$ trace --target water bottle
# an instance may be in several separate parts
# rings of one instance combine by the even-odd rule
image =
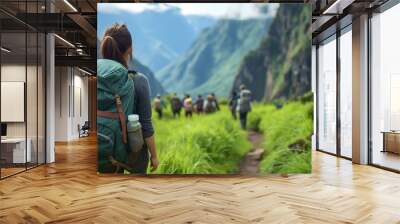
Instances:
[[[139,116],[136,114],[130,114],[132,115],[128,115],[127,131],[128,141],[128,145],[132,153],[133,152],[139,152],[143,147],[144,142],[141,127],[141,125],[139,121]]]

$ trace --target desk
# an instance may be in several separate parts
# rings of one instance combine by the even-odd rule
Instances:
[[[5,160],[6,165],[11,163],[16,164],[31,162],[31,147],[32,143],[30,138],[29,137],[25,143],[25,138],[7,138],[5,139],[1,139],[1,160]],[[25,148],[26,142],[28,143],[25,152]]]
[[[385,132],[381,132],[383,133],[383,148],[382,152],[390,152],[398,154],[400,154],[400,132],[398,131],[395,132],[389,131]]]

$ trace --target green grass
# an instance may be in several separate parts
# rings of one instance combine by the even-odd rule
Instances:
[[[312,116],[313,108],[312,102],[302,102],[296,101],[287,103],[280,109],[276,109],[273,105],[266,105],[258,104],[253,107],[253,111],[249,116],[249,128],[263,132],[264,136],[264,144],[265,152],[264,157],[260,164],[260,169],[262,173],[311,173],[311,135],[313,128]]]
[[[239,124],[232,119],[226,107],[223,107],[221,111],[211,115],[194,115],[192,119],[181,116],[181,118],[173,119],[168,108],[163,109],[165,114],[164,119],[160,120],[155,117],[154,122],[156,141],[159,157],[160,165],[156,172],[160,174],[224,174],[235,173],[238,171],[239,165],[243,157],[251,147],[247,139],[246,133],[240,129]]]
[[[182,113],[181,118],[173,119],[169,107],[164,108],[164,118],[159,120],[154,112],[154,122],[157,150],[159,155],[160,165],[155,173],[162,174],[226,174],[237,173],[240,163],[245,155],[251,148],[251,144],[248,142],[246,132],[241,130],[238,121],[233,120],[227,106],[221,105],[221,111],[211,115],[193,115],[193,118],[185,118]],[[266,151],[260,165],[261,174],[276,173],[311,173],[311,147],[312,119],[313,105],[308,98],[300,98],[296,101],[283,103],[283,107],[279,110],[272,104],[255,104],[248,118],[248,128],[263,133],[264,137],[263,147]]]

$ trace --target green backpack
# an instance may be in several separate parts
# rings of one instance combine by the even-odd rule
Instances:
[[[106,59],[97,59],[97,105],[98,109],[97,114],[97,131],[98,153],[98,172],[103,173],[122,172],[124,169],[132,172],[132,160],[127,142],[127,134],[126,130],[127,118],[128,114],[133,114],[134,108],[134,85],[133,78],[135,74],[130,72],[121,64],[115,61]]]

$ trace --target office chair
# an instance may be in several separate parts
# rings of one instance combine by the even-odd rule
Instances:
[[[89,121],[85,121],[84,125],[81,128],[79,124],[78,126],[79,134],[79,138],[84,137],[90,136],[89,135],[90,124]]]

